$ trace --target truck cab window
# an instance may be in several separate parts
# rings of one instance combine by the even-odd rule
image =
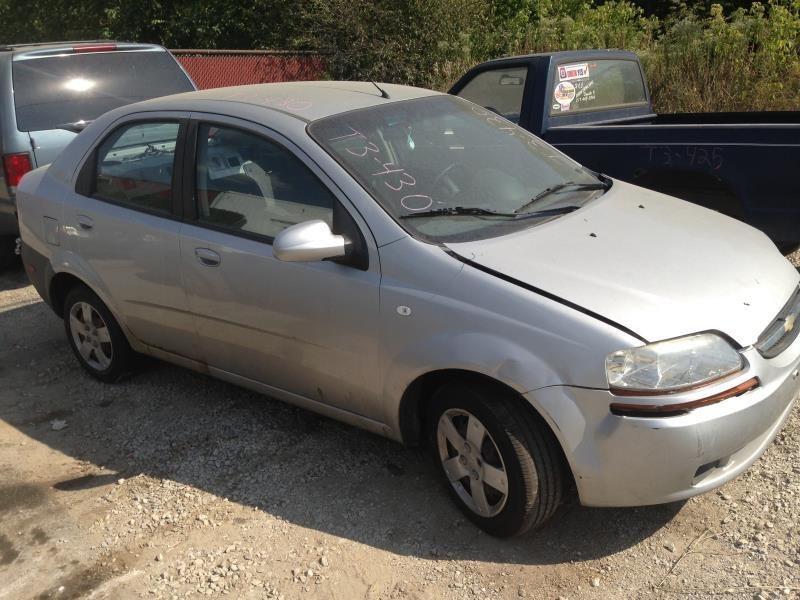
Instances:
[[[527,74],[527,67],[495,69],[481,72],[465,85],[457,95],[495,112],[515,123],[519,123]]]
[[[561,63],[555,69],[550,111],[550,115],[556,115],[621,108],[633,105],[638,105],[648,102],[643,78],[638,62],[631,60],[611,60],[605,59],[580,62]]]

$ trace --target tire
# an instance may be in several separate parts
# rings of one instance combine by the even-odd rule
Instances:
[[[81,366],[93,377],[104,382],[114,383],[133,370],[135,355],[115,318],[96,294],[83,285],[77,285],[68,292],[65,299],[63,311],[65,329],[68,341]]]
[[[565,473],[564,461],[556,440],[546,424],[511,392],[483,383],[454,382],[442,386],[433,395],[427,423],[429,443],[435,464],[444,477],[447,489],[466,516],[479,527],[493,536],[506,537],[521,535],[544,524],[553,514],[559,505],[564,491]],[[477,454],[474,446],[481,439]]]

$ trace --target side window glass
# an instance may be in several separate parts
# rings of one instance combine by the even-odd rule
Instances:
[[[498,113],[507,119],[515,123],[519,123],[527,73],[527,67],[500,69],[481,72],[468,82],[458,95],[479,105]]]
[[[253,233],[273,238],[284,228],[307,220],[320,219],[332,226],[334,197],[302,162],[284,148],[259,136],[232,128],[201,124],[198,130],[196,180],[196,198],[199,222],[231,230]]]
[[[92,187],[93,197],[147,211],[168,214],[172,213],[172,184],[175,154],[180,124],[172,122],[156,122],[152,123],[138,123],[123,127],[116,131],[99,146],[94,181]]]

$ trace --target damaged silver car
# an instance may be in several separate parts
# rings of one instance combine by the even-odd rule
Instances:
[[[466,100],[421,89],[353,82],[313,82],[216,89],[156,99],[114,110],[92,122],[52,164],[27,174],[17,190],[25,269],[42,297],[64,321],[68,342],[85,371],[107,382],[129,373],[138,352],[201,371],[410,445],[426,443],[454,501],[477,525],[496,536],[518,535],[547,521],[572,486],[585,506],[632,506],[674,501],[713,489],[741,473],[759,457],[787,419],[798,392],[798,273],[761,232],[715,212],[593,173],[513,123]]]

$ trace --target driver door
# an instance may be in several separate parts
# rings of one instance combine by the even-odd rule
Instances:
[[[375,244],[366,226],[332,187],[323,174],[285,139],[267,129],[233,119],[211,116],[196,123],[193,193],[186,198],[190,215],[181,230],[180,243],[184,284],[200,340],[199,352],[208,366],[365,417],[381,420],[382,414],[377,403],[377,342],[380,275]],[[272,241],[287,226],[316,218],[361,238],[368,262],[360,268],[331,261],[283,262],[273,256]]]

